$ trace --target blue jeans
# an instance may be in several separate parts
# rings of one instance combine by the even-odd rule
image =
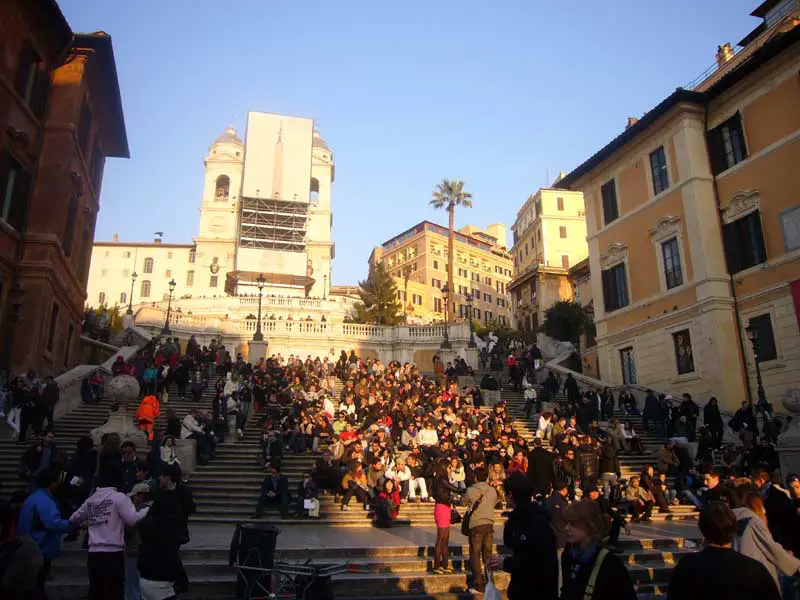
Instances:
[[[138,556],[128,556],[125,560],[125,600],[141,600],[141,594],[139,584],[139,576],[137,564]]]

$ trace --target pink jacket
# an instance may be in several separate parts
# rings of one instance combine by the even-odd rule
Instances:
[[[98,488],[69,519],[71,524],[79,525],[88,521],[89,541],[89,552],[119,552],[124,550],[125,545],[124,540],[125,526],[133,526],[146,516],[149,508],[145,508],[137,512],[132,501],[128,496],[112,487]]]

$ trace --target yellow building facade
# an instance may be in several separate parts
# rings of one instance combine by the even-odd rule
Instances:
[[[448,229],[428,221],[424,221],[373,249],[369,259],[370,266],[380,262],[393,277],[409,323],[430,323],[443,321],[445,304],[442,289],[447,283]],[[511,324],[511,304],[507,287],[513,272],[513,260],[505,246],[506,226],[501,224],[492,224],[484,230],[473,226],[465,226],[457,232],[455,238],[455,253],[456,263],[453,270],[455,294],[452,299],[455,319],[468,317],[467,295],[471,294],[473,301],[473,320]]]
[[[736,409],[743,400],[758,401],[754,346],[757,353],[766,399],[777,404],[800,380],[800,202],[797,170],[800,165],[800,14],[797,2],[768,2],[764,5],[785,5],[780,16],[760,14],[765,22],[733,52],[728,45],[720,47],[717,70],[690,90],[680,88],[639,120],[630,122],[624,132],[560,181],[557,185],[584,192],[599,370],[603,379],[612,384],[634,383],[672,394],[688,392],[704,403],[713,394],[725,408]],[[748,339],[747,328],[758,333],[755,345]]]
[[[579,191],[551,188],[542,188],[529,197],[518,213],[512,229],[513,243],[512,252],[515,278],[508,284],[512,299],[515,325],[518,330],[535,332],[544,321],[544,312],[557,301],[572,299],[572,288],[568,278],[568,273],[571,266],[586,258],[588,254],[586,238],[587,234],[583,194]]]

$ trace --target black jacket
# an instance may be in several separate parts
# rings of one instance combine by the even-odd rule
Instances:
[[[185,519],[181,506],[181,500],[179,490],[160,490],[155,494],[152,506],[147,516],[137,525],[141,539],[140,552],[138,560],[138,569],[141,577],[153,581],[176,581],[182,572],[182,565],[178,553],[185,534]]]
[[[533,484],[535,489],[546,493],[553,483],[554,471],[554,454],[540,447],[535,447],[528,456],[528,464],[527,475]]]
[[[792,519],[794,516],[794,508],[791,500],[787,494],[771,484],[764,498],[764,507],[766,512],[768,525],[770,532],[775,540],[788,550],[793,546],[790,537]]]
[[[437,475],[434,479],[432,486],[431,495],[434,499],[436,503],[443,504],[452,504],[452,493],[457,493],[460,491],[456,487],[449,483],[448,477],[443,475]]]
[[[563,513],[569,504],[568,500],[555,491],[547,500],[545,505],[549,515],[551,528],[554,534],[557,548],[564,548],[566,544],[566,535],[565,531],[566,523]]]
[[[599,462],[599,474],[608,473],[614,473],[620,476],[621,470],[619,460],[616,450],[612,444],[607,444],[603,449]]]
[[[592,600],[637,600],[637,594],[627,569],[618,556],[610,551],[605,557],[599,571],[595,584]],[[584,600],[586,587],[600,548],[598,544],[594,554],[585,561],[580,561],[573,555],[572,548],[568,545],[562,554],[561,563],[563,581],[560,600]]]
[[[503,569],[511,575],[508,593],[509,600],[524,600],[532,598],[539,600],[556,600],[558,596],[558,566],[556,540],[550,525],[550,521],[546,510],[535,503],[518,504],[510,514],[505,526],[503,541],[505,547],[512,551],[512,555],[504,558]]]
[[[780,600],[781,596],[770,574],[762,564],[729,548],[706,547],[702,551],[682,557],[671,573],[667,593],[667,600],[728,600],[736,598],[766,600]]]

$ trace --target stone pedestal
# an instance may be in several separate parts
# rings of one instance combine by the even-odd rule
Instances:
[[[186,475],[193,473],[197,465],[197,444],[195,439],[176,439],[175,441],[176,455],[180,463],[182,472]]]
[[[107,392],[119,406],[118,410],[110,414],[106,423],[90,432],[95,445],[99,445],[104,434],[115,433],[119,435],[121,443],[131,441],[136,444],[137,449],[147,448],[148,444],[147,435],[138,428],[134,419],[139,397],[139,384],[135,377],[127,375],[121,375],[113,378],[107,388]]]
[[[500,390],[493,390],[481,389],[481,395],[483,399],[484,404],[489,407],[492,407],[497,404],[500,400]]]
[[[467,348],[464,352],[464,358],[467,363],[473,370],[477,370],[479,366],[479,348]]]
[[[457,381],[459,388],[472,387],[475,383],[475,379],[471,376],[458,376]]]
[[[248,342],[249,347],[248,354],[248,362],[254,365],[261,360],[266,358],[266,352],[268,345],[268,341],[257,341],[253,340]]]

